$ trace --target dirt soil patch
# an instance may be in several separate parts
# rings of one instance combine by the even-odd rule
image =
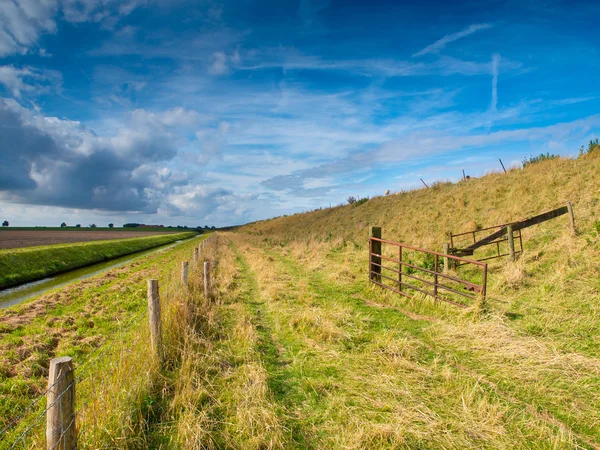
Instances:
[[[123,239],[166,234],[170,232],[160,231],[81,231],[68,230],[63,231],[59,230],[2,230],[0,233],[0,249],[6,249],[58,244],[85,242],[100,240],[106,240]]]

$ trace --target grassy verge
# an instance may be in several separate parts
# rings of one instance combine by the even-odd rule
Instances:
[[[191,237],[196,233],[181,233],[137,238],[106,241],[31,247],[15,249],[0,250],[0,289],[35,280],[59,273],[163,245],[179,240]]]
[[[51,292],[19,306],[0,311],[0,429],[19,416],[30,402],[45,391],[49,359],[60,356],[74,357],[78,382],[77,392],[78,428],[81,432],[81,448],[147,448],[150,437],[149,429],[156,405],[155,399],[156,391],[161,392],[163,375],[149,354],[147,317],[146,282],[148,278],[158,278],[165,311],[165,340],[171,348],[176,346],[173,330],[179,322],[171,312],[183,294],[179,276],[182,261],[191,259],[193,248],[207,235],[181,244],[169,250],[150,254],[133,262]],[[26,414],[22,422],[10,428],[6,435],[0,435],[0,448],[8,448],[13,441],[35,418],[46,407],[44,398]],[[43,448],[43,420],[41,420],[27,440],[26,448]],[[192,264],[192,280],[198,279],[199,265]]]

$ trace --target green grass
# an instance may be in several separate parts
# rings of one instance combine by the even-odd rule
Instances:
[[[84,378],[77,385],[78,428],[85,432],[80,442],[82,448],[148,448],[148,431],[155,406],[152,399],[161,391],[163,377],[149,354],[147,317],[146,280],[150,278],[158,279],[165,316],[165,342],[175,348],[170,339],[169,300],[182,295],[179,275],[182,261],[191,259],[193,248],[210,235],[206,235],[162,252],[153,253],[117,268],[53,291],[14,307],[0,311],[0,430],[46,388],[49,359],[61,356],[72,356],[76,367],[76,376]],[[0,436],[0,449],[5,449],[46,406],[43,399],[21,423],[12,428],[7,436]],[[43,420],[28,438],[29,448],[41,448],[43,444]],[[191,264],[191,280],[197,279],[200,265]]]
[[[197,233],[189,232],[136,238],[57,245],[29,247],[24,248],[0,250],[0,288],[4,288],[53,275],[59,273],[152,248],[194,236]]]

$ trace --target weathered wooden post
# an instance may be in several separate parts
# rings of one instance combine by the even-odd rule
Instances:
[[[77,438],[75,418],[75,383],[73,362],[71,357],[61,357],[50,360],[48,384],[49,388],[47,393],[46,434],[47,449],[54,449],[59,448],[72,450],[76,449],[77,443]]]
[[[209,261],[205,261],[204,264],[204,288],[205,298],[208,299],[210,298],[210,265]]]
[[[189,264],[187,261],[183,261],[182,264],[182,282],[184,289],[188,289],[188,280]]]
[[[160,361],[162,360],[162,332],[161,319],[160,302],[158,280],[152,279],[148,279],[148,293],[147,291],[149,323],[150,323],[151,345],[154,356]]]
[[[434,287],[433,285],[434,292],[434,299],[437,299],[438,293],[438,278],[439,262],[439,258],[438,254],[434,254]]]
[[[450,246],[447,242],[443,246],[443,252],[445,256],[443,258],[443,263],[444,265],[443,272],[448,272],[450,268],[449,265],[449,259],[447,255],[449,254],[449,250]]]
[[[508,225],[506,228],[507,232],[507,236],[509,249],[509,257],[510,261],[515,261],[515,248],[514,244],[513,227],[512,225]]]
[[[398,270],[399,268],[398,279],[399,291],[402,292],[403,290],[402,277],[403,267],[402,260],[403,262],[403,257],[402,246],[399,246],[399,263]]]
[[[198,262],[199,250],[196,246],[194,249],[194,254],[193,258],[194,262]]]
[[[567,201],[566,204],[568,211],[570,222],[571,230],[573,235],[577,234],[576,233],[575,220],[574,218],[573,207],[570,201]]]
[[[370,232],[370,238],[376,238],[374,239],[370,239],[371,244],[370,247],[370,278],[372,281],[381,282],[381,259],[382,245],[381,241],[375,239],[381,239],[382,234],[381,227],[371,227]]]

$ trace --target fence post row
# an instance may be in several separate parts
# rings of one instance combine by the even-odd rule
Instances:
[[[151,341],[151,346],[155,357],[160,361],[162,361],[162,330],[161,323],[160,302],[158,280],[152,279],[148,279],[148,311],[150,327]]]
[[[75,381],[73,361],[71,357],[61,357],[50,360],[48,383],[46,419],[46,450],[63,449],[75,450],[77,446],[77,436],[75,402]],[[154,279],[147,279],[147,296],[152,352],[159,361],[163,360],[162,333],[159,289],[158,280]],[[206,260],[204,267],[205,296],[209,299],[210,291],[210,263]],[[188,275],[188,262],[184,261],[182,265],[182,278],[185,285],[187,285]],[[197,259],[199,248],[195,248],[195,259]]]
[[[369,266],[370,274],[370,279],[381,283],[381,265],[382,261],[380,256],[375,255],[381,255],[382,249],[382,242],[370,239],[371,244],[370,247],[370,262]],[[371,227],[370,232],[370,237],[373,238],[381,239],[382,234],[381,227]]]
[[[46,441],[48,450],[59,448],[72,450],[76,448],[75,397],[75,383],[73,362],[71,357],[61,357],[50,360],[48,384],[47,401],[48,408],[46,412]]]

